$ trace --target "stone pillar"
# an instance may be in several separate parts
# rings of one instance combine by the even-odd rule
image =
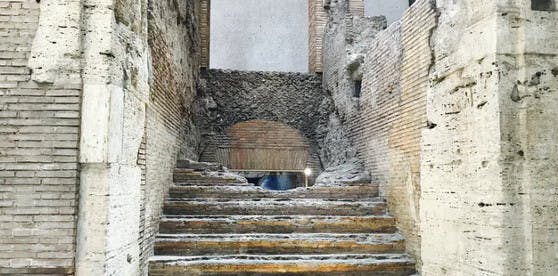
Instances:
[[[558,198],[556,193],[557,133],[551,125],[557,125],[558,94],[552,92],[558,90],[558,70],[552,71],[558,65],[556,13],[530,11],[530,0],[472,1],[456,1],[437,0],[437,6],[440,14],[438,28],[433,33],[431,41],[434,60],[430,74],[430,87],[427,93],[428,128],[423,131],[421,173],[421,227],[422,275],[478,275],[482,274],[509,275],[555,275],[558,271],[556,231],[551,226],[557,223]]]
[[[141,170],[137,163],[137,155],[144,130],[145,107],[148,97],[148,60],[146,16],[146,1],[136,2],[105,0],[85,0],[83,14],[83,92],[81,122],[80,155],[81,171],[80,197],[77,236],[76,275],[139,275],[139,223]]]

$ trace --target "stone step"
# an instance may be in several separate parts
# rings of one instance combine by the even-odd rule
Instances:
[[[339,255],[240,255],[180,257],[174,256],[155,256],[150,258],[149,269],[149,276],[172,276],[191,275],[212,276],[216,275],[223,276],[264,275],[268,276],[273,275],[326,276],[371,276],[375,275],[390,276],[409,276],[415,273],[414,262],[407,254],[362,254],[358,255],[343,254]]]
[[[341,187],[334,187],[314,186],[307,188],[300,188],[284,191],[276,191],[266,190],[260,187],[254,186],[228,186],[224,185],[218,186],[198,186],[194,185],[186,186],[174,186],[170,188],[169,199],[192,198],[215,198],[238,199],[255,198],[253,197],[264,198],[311,198],[334,199],[355,199],[353,200],[373,198],[378,196],[378,185],[368,185]]]
[[[240,182],[238,176],[231,173],[221,172],[197,172],[190,169],[178,168],[174,170],[173,179],[175,183],[203,183],[207,184],[218,183],[230,183],[232,184]]]
[[[403,238],[399,233],[387,234],[367,234],[359,233],[343,234],[321,233],[259,234],[161,234],[157,236],[154,247],[155,255],[179,255],[184,256],[207,255],[236,254],[334,254],[338,253],[349,254],[362,254],[401,253],[404,249]]]
[[[194,199],[196,200],[178,201],[165,201],[163,213],[166,215],[313,215],[346,216],[386,215],[386,205],[384,201],[379,199],[366,201],[352,201],[330,200],[308,199],[294,199],[290,200],[276,199],[241,200],[235,201],[221,201],[205,199]]]
[[[187,233],[211,233],[215,234],[232,233],[291,233],[295,232],[302,233],[328,232],[333,233],[392,233],[396,231],[395,222],[394,218],[389,216],[166,216],[161,219],[160,224],[159,231],[164,234]]]
[[[174,183],[175,187],[188,187],[192,186],[207,187],[218,187],[222,186],[229,187],[257,187],[253,184],[249,183],[241,183],[243,182],[224,180],[226,181],[216,180],[210,180],[205,179],[201,180],[193,180],[175,181]]]

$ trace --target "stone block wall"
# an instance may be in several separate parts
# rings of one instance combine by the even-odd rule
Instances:
[[[79,178],[78,155],[80,117],[81,84],[79,63],[72,58],[65,58],[63,54],[75,54],[71,38],[67,41],[64,34],[73,35],[72,28],[79,27],[71,10],[76,4],[72,1],[61,3],[53,2],[50,7],[40,6],[36,1],[14,0],[1,0],[0,5],[0,275],[31,274],[66,275],[74,272],[77,195]],[[56,20],[58,25],[54,26],[51,21],[39,17],[40,13],[50,8],[60,8],[59,13],[50,20]],[[37,49],[39,43],[52,45],[57,44],[57,50],[46,53]],[[53,65],[64,65],[63,72],[56,67],[43,66],[45,70],[31,70],[44,65],[45,54],[49,54],[46,60]],[[43,38],[51,35],[53,30],[61,31],[60,35],[41,42],[34,41],[35,37]],[[64,32],[59,25],[69,28]]]
[[[423,275],[455,274],[460,275],[555,275],[558,271],[556,232],[556,214],[558,198],[556,192],[556,132],[551,125],[556,125],[557,96],[557,70],[557,46],[556,41],[557,13],[531,10],[531,1],[496,1],[487,5],[486,0],[455,3],[439,0],[440,24],[433,34],[434,58],[427,98],[428,119],[436,126],[423,131],[422,168],[421,222]],[[450,33],[462,33],[462,37],[455,37]]]

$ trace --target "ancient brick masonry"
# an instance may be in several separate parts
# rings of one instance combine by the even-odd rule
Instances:
[[[556,1],[544,0],[469,1],[417,0],[400,21],[388,27],[384,18],[361,18],[361,1],[344,0],[332,1],[311,0],[311,70],[325,72],[320,75],[209,70],[205,79],[200,79],[199,68],[208,65],[208,23],[208,0],[201,1],[69,0],[0,0],[0,275],[147,275],[149,265],[153,275],[207,269],[236,273],[244,269],[304,271],[311,275],[328,269],[343,274],[395,269],[404,275],[414,273],[414,258],[422,275],[558,275],[557,184],[558,44]],[[203,138],[222,133],[236,123],[255,119],[281,122],[299,131],[308,139],[326,171],[328,185],[282,193],[263,191],[229,175],[195,172],[180,165],[173,179],[177,158],[198,159],[204,147]],[[259,256],[218,258],[208,262],[206,252],[222,254],[256,252]],[[308,256],[312,253],[341,253],[336,257]],[[339,177],[336,167],[350,173],[347,178]],[[323,4],[333,4],[326,13]]]
[[[398,225],[407,237],[407,249],[420,256],[420,241],[418,236],[420,183],[420,155],[422,130],[427,127],[426,108],[426,91],[428,84],[427,80],[431,63],[431,50],[430,46],[431,32],[436,25],[436,14],[433,4],[429,1],[419,1],[406,12],[400,21],[393,24],[386,30],[378,34],[367,53],[363,68],[363,87],[358,115],[349,120],[350,135],[355,142],[361,159],[365,161],[365,167],[373,177],[373,181],[381,182],[381,192],[387,198],[392,214],[398,218]]]
[[[54,84],[40,84],[31,80],[31,71],[27,66],[31,54],[33,41],[39,22],[39,5],[35,1],[12,0],[0,2],[0,274],[34,273],[53,274],[72,273],[74,264],[78,169],[77,163],[79,136],[81,83],[79,77],[79,68],[69,67],[64,69],[73,76]]]

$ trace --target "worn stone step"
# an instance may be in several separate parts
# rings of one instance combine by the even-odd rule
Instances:
[[[246,180],[232,173],[224,172],[201,172],[193,171],[192,169],[176,168],[173,175],[173,179],[175,183],[201,183],[205,184],[222,183],[231,183],[231,184],[243,182],[241,179],[245,181]]]
[[[175,181],[174,183],[175,187],[187,187],[191,186],[208,187],[220,186],[231,187],[256,187],[254,184],[235,181],[225,180],[226,181],[214,180],[209,180],[205,179],[203,180],[195,180]]]
[[[216,234],[231,233],[291,233],[295,232],[302,233],[328,232],[333,233],[371,233],[373,232],[392,233],[396,231],[395,222],[394,218],[389,216],[166,216],[161,219],[159,229],[160,233],[166,234],[181,233],[212,233]]]
[[[191,256],[195,255],[238,254],[332,254],[341,253],[345,254],[390,253],[401,253],[404,249],[403,238],[399,233],[385,234],[358,233],[344,234],[322,233],[263,234],[256,234],[161,234],[157,236],[154,248],[156,255],[178,255]]]
[[[386,215],[386,205],[384,201],[379,199],[364,201],[321,200],[317,199],[294,199],[290,200],[276,199],[241,200],[227,201],[223,201],[203,199],[194,199],[196,200],[176,201],[166,201],[164,204],[164,214],[167,215],[315,215],[348,216]]]
[[[149,276],[176,276],[189,275],[212,276],[216,275],[223,276],[273,275],[326,276],[372,276],[376,275],[389,276],[407,276],[415,274],[414,261],[407,254],[361,254],[357,255],[342,254],[338,255],[240,255],[180,257],[172,256],[155,256],[150,259],[149,268]]]
[[[216,198],[241,199],[257,197],[262,198],[311,198],[334,199],[366,199],[378,196],[378,185],[366,185],[342,187],[333,187],[315,186],[307,188],[300,188],[284,191],[276,191],[266,190],[260,187],[247,185],[241,186],[229,186],[225,185],[217,186],[198,186],[194,185],[186,186],[176,186],[170,187],[169,199],[192,198]]]

